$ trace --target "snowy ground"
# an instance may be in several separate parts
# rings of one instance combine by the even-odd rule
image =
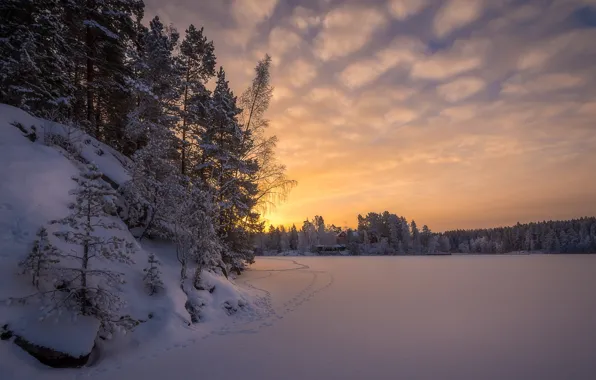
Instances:
[[[223,379],[403,379],[593,379],[596,372],[596,298],[592,292],[596,287],[596,256],[542,256],[381,257],[319,258],[259,258],[253,268],[235,282],[248,291],[258,291],[264,298],[263,313],[256,318],[234,318],[197,327],[168,344],[148,346],[99,363],[94,367],[76,371],[31,368],[29,372],[5,376],[0,365],[0,378],[67,379],[155,379],[178,378]],[[0,363],[21,359],[18,352],[0,352]]]
[[[37,230],[44,225],[51,234],[57,226],[48,224],[50,220],[64,217],[69,214],[68,203],[74,199],[68,192],[76,186],[71,177],[85,167],[85,162],[95,162],[111,183],[121,184],[129,178],[124,163],[126,159],[110,148],[78,130],[32,117],[25,112],[16,108],[0,104],[0,328],[7,323],[11,330],[32,343],[77,356],[88,354],[95,342],[98,328],[97,321],[91,318],[75,318],[68,312],[40,321],[41,312],[38,304],[18,305],[6,301],[13,297],[23,297],[38,292],[31,284],[31,277],[20,274],[18,264],[30,251]],[[119,313],[144,321],[131,334],[115,336],[111,342],[99,342],[101,356],[93,355],[92,359],[99,367],[104,363],[115,363],[125,357],[143,351],[151,352],[181,344],[184,340],[211,331],[218,331],[233,321],[249,321],[261,319],[269,310],[261,292],[254,289],[242,289],[223,277],[204,272],[202,276],[204,283],[213,286],[213,292],[191,289],[188,297],[179,287],[180,267],[172,244],[151,242],[138,243],[117,216],[111,216],[111,221],[122,226],[122,231],[112,233],[135,245],[134,263],[130,265],[112,262],[97,262],[98,267],[124,273],[126,282],[119,285],[119,295],[127,305]],[[67,371],[51,371],[9,341],[0,341],[0,380],[16,379],[31,379],[46,376],[68,377],[72,374]],[[161,271],[165,287],[158,295],[149,296],[142,282],[149,252],[155,254],[162,263]],[[202,302],[200,328],[189,324],[190,316],[184,305],[189,297]],[[68,138],[69,144],[57,144],[58,138]],[[238,311],[230,317],[227,305]],[[53,243],[65,249],[60,241],[54,238]],[[34,133],[36,137],[31,139],[24,136]],[[13,126],[14,121],[20,123],[20,127]],[[73,371],[77,376],[82,371]]]

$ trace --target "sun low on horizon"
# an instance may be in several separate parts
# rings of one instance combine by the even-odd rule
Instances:
[[[511,0],[295,0],[170,1],[146,0],[146,19],[157,15],[166,23],[174,23],[182,33],[191,23],[205,28],[205,35],[215,43],[218,65],[223,65],[237,96],[250,82],[256,62],[268,53],[272,58],[271,82],[275,89],[267,117],[270,121],[269,132],[279,138],[276,153],[280,162],[287,166],[287,177],[299,181],[287,200],[264,216],[271,224],[299,225],[308,217],[322,214],[328,224],[355,227],[357,215],[387,210],[428,225],[433,230],[490,227],[546,219],[566,219],[596,214],[596,1],[590,0],[515,1]]]

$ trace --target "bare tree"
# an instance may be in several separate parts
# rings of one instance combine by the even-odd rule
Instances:
[[[274,208],[275,204],[286,199],[291,189],[297,185],[297,181],[287,178],[285,166],[277,162],[274,151],[278,140],[276,136],[266,136],[265,132],[270,122],[265,118],[265,114],[269,107],[273,92],[273,88],[270,83],[270,73],[271,57],[267,54],[257,65],[255,69],[255,76],[250,87],[246,89],[240,98],[240,106],[243,110],[240,116],[244,138],[242,142],[245,146],[247,159],[255,159],[259,167],[255,180],[258,184],[258,190],[256,208],[259,212],[267,212]]]

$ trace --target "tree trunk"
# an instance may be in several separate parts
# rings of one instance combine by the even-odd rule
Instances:
[[[87,52],[86,65],[86,81],[87,89],[86,87],[87,103],[87,112],[86,119],[90,126],[94,125],[93,124],[94,111],[93,106],[93,91],[94,69],[93,55],[94,55],[94,46],[93,36],[91,28],[88,25],[86,28],[86,48]],[[96,138],[98,135],[99,131],[96,129]]]
[[[187,62],[186,80],[184,92],[183,109],[182,137],[181,158],[181,174],[184,175],[186,171],[186,139],[187,119],[186,110],[187,112],[188,92],[188,83],[190,79],[190,57]]]
[[[81,311],[83,315],[89,315],[90,313],[89,309],[90,305],[87,289],[87,273],[89,258],[89,239],[83,243],[83,256],[81,266],[82,270],[81,271]],[[87,207],[87,224],[90,228],[91,224],[91,205],[89,201]],[[85,234],[89,237],[90,235],[90,231]],[[90,229],[88,227],[88,232]]]

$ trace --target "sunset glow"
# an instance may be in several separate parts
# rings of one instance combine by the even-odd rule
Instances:
[[[533,220],[569,218],[596,214],[596,8],[592,0],[516,1],[451,0],[447,1],[405,0],[336,1],[326,0],[242,0],[224,1],[202,0],[146,0],[147,14],[175,24],[182,32],[191,23],[204,26],[207,37],[215,42],[218,63],[224,66],[237,95],[247,86],[252,77],[254,64],[267,52],[273,57],[272,84],[276,87],[269,115],[271,133],[279,136],[278,159],[288,167],[287,175],[299,182],[287,201],[266,217],[274,224],[300,224],[305,218],[323,214],[327,223],[355,227],[357,213],[388,210],[429,225],[434,230],[493,226]]]

